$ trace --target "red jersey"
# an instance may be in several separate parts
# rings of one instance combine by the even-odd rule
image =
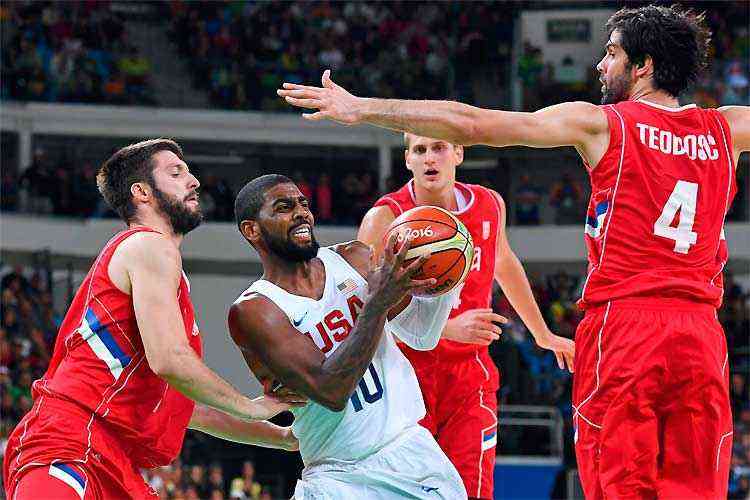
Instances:
[[[465,200],[466,205],[451,213],[461,220],[471,234],[475,249],[474,259],[460,295],[460,300],[450,314],[451,318],[471,309],[486,308],[490,307],[497,243],[497,235],[500,229],[500,206],[495,196],[490,190],[478,185],[456,183],[455,188],[459,197]],[[423,356],[445,358],[457,358],[474,357],[477,351],[487,351],[487,347],[441,339],[437,347],[431,351],[414,351],[405,346],[401,346],[411,361]],[[412,179],[399,190],[381,197],[373,206],[388,206],[396,217],[416,206]]]
[[[736,191],[731,139],[728,124],[720,113],[713,109],[700,109],[693,104],[677,108],[669,108],[642,101],[628,101],[602,107],[608,119],[610,132],[609,147],[597,167],[589,170],[592,190],[584,229],[590,267],[579,304],[584,307],[624,298],[708,303],[716,307],[720,306],[723,292],[722,271],[728,257],[723,228],[725,217]]]
[[[149,368],[134,312],[132,297],[119,290],[109,278],[108,267],[113,254],[120,243],[133,234],[144,231],[156,232],[147,228],[135,228],[118,233],[106,244],[78,290],[58,332],[53,355],[45,375],[31,386],[35,405],[16,427],[8,442],[19,443],[7,452],[6,467],[16,471],[28,465],[57,461],[86,462],[92,452],[92,431],[94,442],[104,435],[120,448],[136,467],[153,467],[166,465],[178,456],[187,426],[194,410],[194,403],[172,388]],[[202,345],[189,295],[189,285],[183,273],[178,292],[178,300],[187,337],[196,354],[202,356]],[[71,416],[65,428],[51,429],[34,419],[48,407]]]

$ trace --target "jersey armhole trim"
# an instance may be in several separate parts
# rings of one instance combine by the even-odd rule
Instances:
[[[613,145],[617,144],[618,136],[621,142],[624,140],[624,130],[621,137],[618,131],[620,130],[618,117],[613,105],[608,105],[606,106],[600,106],[600,108],[607,118],[609,132],[608,137],[608,143],[604,153],[597,163],[592,166],[585,157],[579,154],[588,173],[591,174],[598,168],[613,149]]]

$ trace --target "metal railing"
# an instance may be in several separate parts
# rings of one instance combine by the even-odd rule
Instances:
[[[503,436],[512,436],[512,428],[517,427],[522,431],[531,428],[542,428],[548,430],[546,434],[548,441],[544,443],[540,442],[538,448],[530,453],[520,453],[518,448],[507,450],[501,441],[498,446],[497,462],[507,464],[536,463],[561,464],[563,460],[563,416],[556,407],[548,406],[524,405],[505,405],[500,408],[498,419]]]

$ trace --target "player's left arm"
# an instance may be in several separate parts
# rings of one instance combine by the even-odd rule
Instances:
[[[437,297],[421,297],[407,295],[401,303],[389,310],[385,328],[410,347],[416,350],[431,350],[437,346],[451,310],[458,297],[461,287],[457,287],[452,291]],[[366,277],[372,257],[372,246],[368,246],[360,241],[356,241],[337,246],[336,250],[361,274]],[[369,241],[378,240],[372,233],[366,234],[360,228],[360,235],[365,235]],[[387,226],[382,228],[384,233]]]
[[[499,205],[500,216],[497,240],[494,276],[510,303],[523,321],[540,347],[554,350],[560,368],[564,370],[565,364],[572,372],[573,362],[574,344],[572,340],[557,336],[550,331],[544,319],[533,295],[528,279],[521,263],[509,245],[506,233],[506,208],[503,200],[498,193],[492,191]]]
[[[196,404],[188,427],[222,439],[240,443],[280,449],[291,451],[297,451],[299,447],[297,438],[293,434],[290,427],[282,427],[266,421],[258,421],[250,422],[233,417],[222,412],[201,404]]]
[[[717,109],[728,122],[734,150],[733,153],[733,159],[736,166],[741,153],[750,151],[750,107],[746,106],[725,106]]]

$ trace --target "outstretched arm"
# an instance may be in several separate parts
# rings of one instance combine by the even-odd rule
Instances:
[[[263,420],[290,408],[283,401],[269,397],[252,400],[239,392],[205,364],[188,343],[177,299],[182,270],[180,253],[177,248],[157,233],[140,233],[129,238],[116,250],[109,268],[110,275],[119,273],[124,279],[124,288],[131,293],[135,315],[144,348],[146,359],[151,370],[175,389],[194,401],[211,407],[238,418]]]
[[[497,241],[496,260],[494,276],[510,303],[523,321],[540,347],[552,350],[555,354],[559,367],[564,370],[566,364],[571,373],[573,370],[574,341],[555,335],[548,328],[534,297],[527,277],[522,265],[510,246],[506,234],[506,211],[504,203],[501,197],[493,191],[499,205],[501,215]]]
[[[236,418],[214,409],[197,403],[188,427],[219,438],[235,442],[273,448],[283,449],[289,451],[296,451],[298,447],[298,441],[291,431],[291,427],[282,427],[266,421],[254,422],[249,422]]]
[[[746,106],[726,106],[717,109],[728,122],[734,150],[733,153],[733,159],[736,167],[741,153],[750,151],[750,107]]]
[[[356,97],[330,79],[330,70],[326,70],[323,75],[321,87],[285,83],[278,92],[289,104],[317,111],[302,116],[309,120],[327,119],[350,125],[365,123],[385,128],[448,141],[455,144],[468,145],[480,144],[498,146],[522,145],[543,148],[566,146],[575,146],[591,164],[595,165],[608,144],[608,122],[605,114],[598,106],[584,102],[569,102],[548,107],[533,113],[513,112],[485,109],[452,101],[406,100],[365,98]]]

